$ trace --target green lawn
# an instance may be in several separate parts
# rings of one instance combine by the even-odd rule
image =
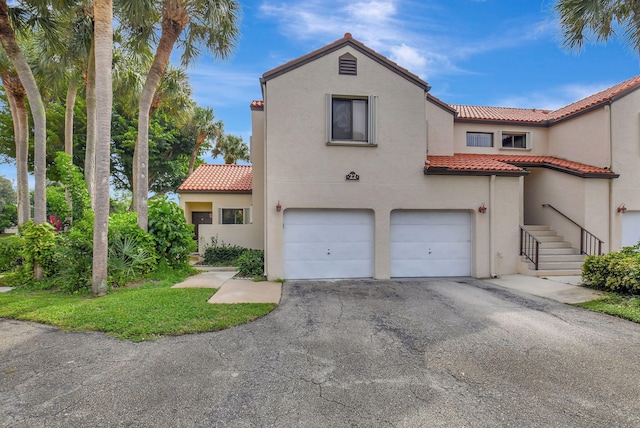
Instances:
[[[638,323],[640,323],[640,297],[636,296],[623,296],[611,293],[609,293],[605,298],[591,301],[579,304],[577,306],[597,312],[605,313],[616,316]]]
[[[235,304],[231,305],[211,304],[206,302],[214,293],[215,289],[169,288],[179,280],[173,279],[159,281],[150,280],[137,287],[129,287],[112,291],[106,296],[98,298],[74,295],[67,295],[54,292],[26,290],[13,290],[7,293],[0,293],[0,317],[51,324],[68,331],[102,331],[113,337],[137,342],[156,339],[163,336],[216,331],[252,321],[272,311],[278,305],[272,304]]]

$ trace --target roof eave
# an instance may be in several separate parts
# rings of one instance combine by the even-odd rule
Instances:
[[[473,170],[451,169],[444,167],[436,167],[430,166],[424,168],[424,175],[435,175],[458,176],[494,176],[515,177],[526,176],[531,172],[525,170],[515,171]]]
[[[252,190],[205,190],[201,189],[195,190],[183,190],[179,189],[175,192],[178,193],[202,193],[225,194],[252,194]]]

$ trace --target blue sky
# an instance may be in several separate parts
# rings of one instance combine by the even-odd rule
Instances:
[[[426,80],[432,86],[431,93],[447,103],[458,104],[555,109],[640,74],[640,58],[617,38],[604,45],[587,44],[581,52],[568,52],[561,47],[561,33],[553,8],[555,0],[243,0],[239,42],[230,60],[220,61],[205,53],[188,70],[198,105],[214,108],[217,119],[223,120],[227,134],[241,135],[248,143],[251,129],[250,101],[261,98],[259,78],[266,71],[339,39],[348,31],[360,41]],[[0,173],[10,178],[15,175],[13,166],[0,165]],[[207,155],[206,162],[221,163]],[[178,64],[178,46],[174,56]]]
[[[559,25],[553,10],[555,0],[248,0],[242,2],[241,36],[233,57],[223,63],[205,55],[189,70],[196,100],[200,105],[213,107],[218,118],[224,120],[226,133],[242,136],[248,142],[251,128],[249,102],[262,98],[258,78],[266,71],[341,38],[345,32],[421,77],[431,85],[431,93],[447,103],[460,104],[556,109],[634,76],[640,73],[639,56],[617,39],[602,45],[588,44],[579,54],[562,49]]]

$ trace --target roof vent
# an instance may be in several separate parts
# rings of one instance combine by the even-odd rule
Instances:
[[[357,75],[357,60],[354,56],[349,53],[345,53],[345,54],[339,57],[339,74],[346,75]]]

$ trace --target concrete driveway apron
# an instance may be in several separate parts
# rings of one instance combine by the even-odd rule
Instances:
[[[163,339],[139,344],[115,340],[98,333],[65,333],[51,327],[0,319],[0,426],[18,427],[125,426],[345,427],[350,426],[556,426],[561,427],[640,426],[640,325],[471,279],[463,278],[445,280],[300,282],[284,283],[281,305],[268,316],[249,324],[220,332]]]

